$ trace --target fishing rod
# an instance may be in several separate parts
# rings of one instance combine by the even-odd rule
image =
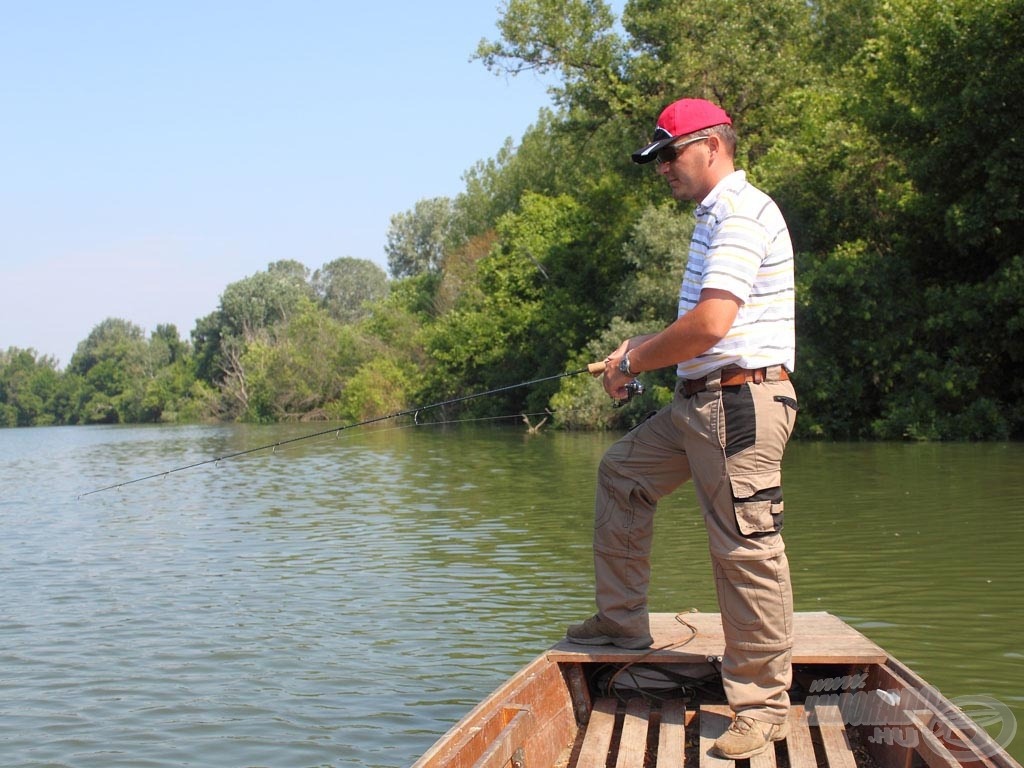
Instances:
[[[152,479],[165,477],[171,474],[271,449],[275,451],[282,446],[348,430],[409,415],[416,417],[420,412],[444,407],[516,389],[587,373],[595,376],[605,371],[605,361],[588,364],[583,368],[461,396],[442,401],[407,409],[357,422],[336,427],[207,459],[129,480],[112,484],[80,494],[77,499]],[[643,393],[643,385],[635,378],[626,385],[627,394],[626,400]],[[619,405],[626,401],[617,401],[615,405]]]

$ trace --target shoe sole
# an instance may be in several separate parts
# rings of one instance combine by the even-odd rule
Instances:
[[[566,639],[570,642],[577,644],[589,646],[596,646],[613,645],[617,647],[629,650],[643,650],[648,648],[653,644],[653,639],[616,637],[608,636],[597,636],[585,638],[577,638],[566,635]]]

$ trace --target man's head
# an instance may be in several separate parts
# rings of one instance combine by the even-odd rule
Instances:
[[[675,198],[701,201],[720,179],[732,172],[736,138],[729,115],[717,105],[702,99],[681,99],[667,106],[659,116],[652,142],[632,155],[633,161],[641,164],[655,162],[657,171],[666,176]]]

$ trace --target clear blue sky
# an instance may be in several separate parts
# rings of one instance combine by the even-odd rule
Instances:
[[[273,260],[295,259],[314,269],[341,255],[369,259],[385,267],[384,243],[391,215],[411,209],[418,199],[459,194],[462,174],[478,160],[493,157],[507,137],[517,140],[550,101],[543,81],[529,74],[506,80],[469,59],[481,38],[497,39],[497,0],[457,0],[439,5],[410,0],[383,2],[219,0],[162,2],[99,0],[0,1],[0,349],[17,346],[57,357],[62,368],[93,327],[108,316],[128,319],[150,332],[160,323],[174,323],[186,339],[196,319],[214,310],[226,285],[263,269]]]

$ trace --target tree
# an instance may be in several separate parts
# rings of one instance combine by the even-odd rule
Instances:
[[[160,324],[148,340],[142,328],[129,321],[117,318],[108,318],[96,326],[78,346],[66,371],[59,379],[50,409],[58,423],[135,423],[177,419],[181,414],[200,415],[188,406],[194,390],[195,377],[191,352],[188,344],[182,341],[174,324]]]
[[[12,347],[0,352],[0,426],[12,427],[19,426],[33,426],[57,423],[63,415],[56,412],[55,404],[60,384],[60,376],[55,358],[48,356],[39,356],[34,350]]]
[[[143,366],[145,343],[146,339],[144,330],[139,326],[127,320],[119,318],[107,318],[95,326],[86,338],[77,347],[68,366],[68,371],[85,376],[97,365],[112,357],[130,362],[134,365]]]
[[[158,324],[150,337],[151,356],[157,365],[162,366],[172,364],[187,357],[191,352],[189,344],[180,337],[177,327],[173,324]]]
[[[742,129],[744,155],[756,159],[771,144],[771,122],[786,111],[788,93],[816,79],[814,61],[806,54],[813,30],[813,7],[801,0],[768,0],[754,5],[743,0],[725,0],[710,14],[695,13],[689,4],[667,4],[657,0],[633,0],[625,5],[622,20],[625,38],[614,32],[614,18],[607,4],[599,0],[510,0],[498,25],[503,40],[481,42],[476,55],[494,72],[515,74],[528,70],[559,75],[562,82],[550,88],[558,104],[566,110],[569,123],[579,126],[581,140],[603,126],[614,135],[648,136],[657,110],[683,95],[703,97],[720,102]]]
[[[307,281],[308,269],[296,261],[279,261],[270,264],[265,272],[260,272],[228,285],[221,297],[220,306],[223,327],[222,335],[236,339],[247,340],[254,338],[261,331],[283,321],[287,321],[303,299],[312,298],[313,292]]]
[[[444,197],[419,200],[411,211],[394,215],[391,219],[385,250],[391,275],[396,278],[410,277],[425,273],[436,273],[441,269],[446,248],[451,244],[449,240],[453,223],[453,211],[451,199]]]
[[[396,413],[408,409],[408,397],[414,377],[395,360],[389,357],[382,356],[373,358],[362,365],[348,381],[340,400],[327,406],[332,416],[350,422],[361,422]]]
[[[340,399],[348,381],[365,360],[377,352],[372,343],[330,316],[322,307],[307,299],[300,303],[288,323],[279,324],[272,332],[250,342],[240,354],[231,376],[225,380],[225,389],[237,402],[240,417],[249,421],[263,422],[324,417],[331,405]]]
[[[817,79],[815,63],[808,55],[808,46],[813,37],[813,6],[801,0],[766,0],[757,4],[739,0],[723,0],[712,13],[696,13],[686,4],[666,4],[656,0],[632,0],[623,13],[623,28],[631,35],[636,53],[627,63],[627,81],[640,93],[640,103],[665,105],[682,95],[707,98],[719,103],[731,116],[741,136],[740,157],[743,166],[755,162],[774,141],[774,123],[789,110],[788,94]],[[645,129],[649,130],[650,118],[644,115]]]
[[[477,261],[471,287],[465,289],[451,311],[437,319],[429,331],[427,347],[436,365],[424,381],[436,392],[461,394],[468,390],[487,389],[512,381],[535,378],[562,366],[569,352],[578,348],[601,323],[616,294],[611,286],[619,284],[621,258],[604,258],[601,234],[614,225],[614,217],[598,224],[590,220],[590,211],[567,195],[552,197],[528,193],[522,198],[520,211],[508,213],[498,222],[495,245],[487,256]],[[468,406],[475,413],[489,413],[522,407],[541,408],[554,390],[553,386],[513,392]]]
[[[343,323],[353,323],[366,316],[371,305],[385,297],[388,290],[388,281],[386,272],[371,261],[346,257],[329,262],[313,273],[312,287],[321,304],[331,316]]]
[[[679,286],[688,253],[689,241],[695,225],[694,216],[684,213],[671,201],[656,207],[652,205],[642,213],[633,228],[632,236],[624,245],[625,259],[632,269],[623,281],[617,295],[615,311],[626,320],[651,323],[662,328],[669,324],[677,314]]]
[[[1020,190],[1024,169],[1024,101],[1020,97],[1024,80],[1024,5],[1018,0],[950,0],[927,3],[893,0],[885,8],[887,22],[864,57],[867,73],[864,92],[865,114],[868,125],[890,142],[903,161],[912,184],[900,207],[915,238],[906,245],[920,247],[915,271],[943,281],[963,279],[962,259],[971,257],[971,278],[985,278],[1020,254],[1024,230],[1024,201]]]
[[[195,388],[196,380],[191,345],[181,339],[175,324],[158,324],[155,331],[150,334],[148,353],[153,372],[146,384],[141,405],[144,419],[148,421],[176,421],[180,419],[194,420],[213,416],[215,412],[207,412],[208,398],[199,395],[204,390]]]
[[[1024,40],[1024,7],[1017,0],[923,3],[898,0],[878,9],[876,38],[865,42],[854,62],[858,77],[850,88],[846,116],[856,118],[878,151],[845,158],[848,169],[885,168],[885,174],[863,174],[862,200],[875,200],[881,216],[859,219],[865,223],[858,247],[834,249],[836,257],[856,252],[861,263],[871,265],[872,279],[898,288],[899,300],[894,302],[892,289],[874,285],[854,290],[855,273],[843,271],[852,281],[834,287],[844,301],[826,310],[829,297],[819,286],[836,281],[812,263],[812,315],[832,314],[850,338],[832,347],[822,325],[812,324],[808,330],[823,359],[828,355],[845,395],[852,379],[866,390],[862,408],[844,419],[860,433],[883,439],[959,439],[1004,438],[1024,432],[1024,416],[1019,405],[1024,394],[1024,357],[1013,334],[991,331],[1018,325],[1024,317],[1024,295],[1019,277],[1024,233],[1021,186],[1024,156],[1020,126],[1024,118],[1020,89],[1024,68],[1019,52]],[[833,217],[847,205],[830,205]],[[866,326],[857,316],[872,318]],[[877,304],[873,311],[864,297]]]
[[[276,324],[286,322],[303,300],[314,298],[313,290],[307,281],[308,269],[297,261],[279,261],[269,264],[268,269],[228,285],[221,297],[218,309],[197,321],[192,337],[195,352],[198,378],[216,385],[234,373],[244,347]]]
[[[498,41],[481,40],[476,55],[490,69],[500,75],[517,75],[525,71],[557,75],[562,81],[549,89],[559,105],[580,108],[592,114],[608,115],[624,111],[632,101],[631,89],[621,80],[628,53],[621,38],[613,32],[614,17],[607,3],[597,0],[509,0],[497,25],[503,38]]]
[[[148,354],[148,346],[143,328],[121,318],[109,318],[96,325],[86,339],[80,342],[68,366],[68,373],[82,377],[86,394],[81,406],[80,419],[87,423],[139,422],[145,420],[142,402],[147,381],[155,371]]]

